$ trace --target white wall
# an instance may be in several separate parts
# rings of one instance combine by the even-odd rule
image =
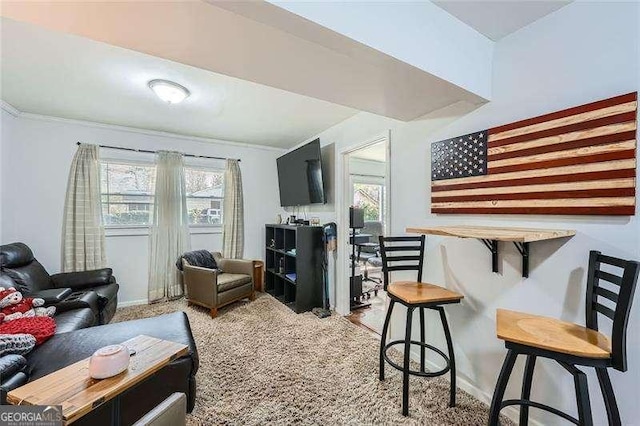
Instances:
[[[3,189],[3,183],[6,179],[2,170],[4,147],[5,142],[13,139],[13,133],[15,126],[15,117],[10,113],[0,108],[0,189]],[[6,208],[4,203],[1,202],[1,196],[0,198],[0,242],[3,241],[3,231],[2,224],[3,210]]]
[[[188,153],[241,159],[245,208],[245,258],[263,258],[264,236],[264,224],[272,221],[279,208],[275,158],[283,151],[270,148],[253,147],[219,141],[205,141],[177,136],[143,133],[115,127],[88,125],[73,121],[32,118],[28,114],[12,117],[3,112],[3,123],[14,120],[10,137],[2,138],[1,183],[1,216],[2,242],[23,241],[31,247],[39,261],[52,273],[60,271],[61,249],[62,217],[69,166],[76,149],[76,141],[153,150],[166,149]],[[106,245],[108,265],[113,268],[121,287],[119,297],[122,304],[146,301],[147,296],[148,238],[144,229],[131,236],[135,232],[107,231]],[[192,249],[220,250],[222,243],[220,228],[204,233],[192,233]],[[212,161],[212,165],[224,167],[224,162]],[[128,154],[133,159],[140,159],[142,154]],[[110,152],[103,149],[103,156]]]
[[[530,279],[521,278],[521,259],[513,245],[501,244],[500,274],[492,274],[488,250],[478,241],[429,236],[427,240],[425,279],[459,291],[465,295],[463,304],[447,308],[456,350],[459,381],[463,387],[489,402],[505,352],[504,346],[495,336],[495,312],[498,307],[519,310],[584,323],[585,276],[589,249],[596,249],[612,255],[632,259],[640,259],[640,220],[636,217],[430,215],[430,142],[440,140],[637,90],[640,86],[639,49],[639,5],[635,3],[573,3],[496,43],[493,70],[493,101],[466,115],[472,108],[462,103],[410,123],[403,123],[369,114],[362,113],[318,135],[323,143],[336,143],[336,199],[342,196],[340,152],[386,131],[391,133],[391,233],[401,234],[407,226],[458,224],[574,229],[578,232],[574,238],[532,244]],[[611,372],[624,424],[640,425],[640,409],[636,401],[640,390],[640,300],[636,300],[630,321],[628,338],[629,372]],[[537,364],[532,398],[576,414],[572,378],[561,367],[542,361]],[[595,374],[588,373],[595,424],[606,424],[606,417]],[[429,315],[429,336],[438,346],[446,347],[437,318]],[[506,397],[518,397],[523,361],[517,364]],[[404,329],[404,312],[397,310],[392,327],[392,334],[399,339]],[[532,409],[531,416],[546,425],[559,424],[559,419]],[[346,278],[338,281],[338,293],[347,286]],[[335,220],[338,213],[323,213]]]

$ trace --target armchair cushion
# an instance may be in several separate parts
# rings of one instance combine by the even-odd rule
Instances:
[[[253,274],[253,261],[249,260],[235,259],[221,259],[218,263],[222,272],[226,273],[235,274],[239,274],[248,275],[250,278]]]
[[[226,273],[227,272],[217,275],[217,284],[218,292],[220,293],[234,288],[239,287],[252,281],[252,277],[244,274]]]
[[[77,308],[58,313],[54,317],[56,324],[56,334],[60,334],[91,327],[97,324],[96,314],[89,308]]]
[[[114,281],[111,268],[103,268],[103,269],[55,274],[51,276],[51,279],[55,288],[68,287],[77,290],[108,284]]]

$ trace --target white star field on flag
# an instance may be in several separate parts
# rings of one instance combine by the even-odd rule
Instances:
[[[432,180],[437,180],[486,175],[486,159],[487,155],[486,130],[480,132],[433,143],[431,149]]]

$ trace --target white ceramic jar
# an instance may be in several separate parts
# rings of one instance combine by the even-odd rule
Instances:
[[[104,347],[97,350],[91,357],[89,363],[89,374],[91,378],[98,379],[102,379],[114,376],[123,372],[129,367],[130,357],[129,349],[123,345],[118,344]]]

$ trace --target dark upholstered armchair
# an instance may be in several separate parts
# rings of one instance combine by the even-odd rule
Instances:
[[[212,252],[216,265],[214,270],[208,265],[189,264],[187,253],[182,259],[183,281],[187,300],[189,304],[194,304],[208,308],[212,318],[216,317],[218,308],[245,298],[255,300],[255,294],[253,278],[253,260],[226,259],[218,252]]]
[[[115,313],[117,306],[117,296],[119,288],[110,268],[106,268],[95,270],[65,273],[50,275],[37,260],[29,247],[25,243],[17,242],[0,246],[0,284],[7,282],[15,283],[19,291],[30,297],[42,297],[47,303],[53,296],[52,303],[57,302],[56,297],[66,297],[73,292],[82,293],[94,292],[95,296],[86,294],[82,297],[95,299],[99,324],[105,324],[109,322]],[[66,293],[59,291],[67,289]]]

